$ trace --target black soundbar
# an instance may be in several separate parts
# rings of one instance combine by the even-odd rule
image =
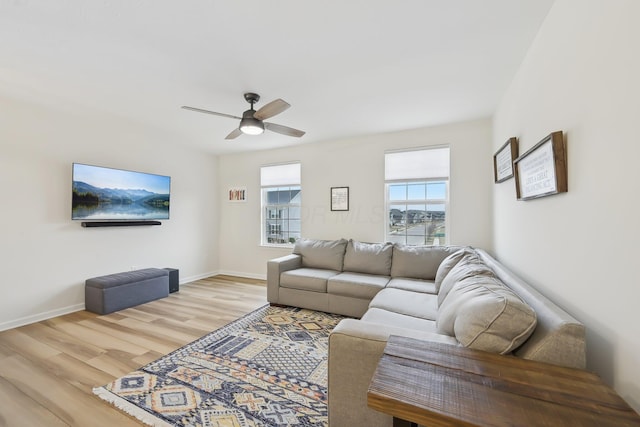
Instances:
[[[93,221],[89,222],[81,222],[82,227],[106,227],[129,226],[136,226],[159,225],[163,224],[159,221]]]

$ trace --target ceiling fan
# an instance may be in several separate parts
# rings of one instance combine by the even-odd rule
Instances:
[[[285,135],[295,137],[302,137],[306,132],[278,124],[263,121],[281,113],[290,107],[290,104],[281,99],[277,99],[263,106],[259,110],[254,110],[254,103],[258,103],[260,96],[255,93],[245,93],[244,98],[251,105],[250,109],[246,110],[241,117],[188,106],[182,106],[183,109],[240,120],[239,127],[235,129],[227,135],[225,139],[234,139],[242,134],[257,135],[263,133],[265,129],[271,131]]]

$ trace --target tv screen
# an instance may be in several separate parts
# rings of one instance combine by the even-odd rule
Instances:
[[[73,167],[72,198],[72,220],[154,220],[169,219],[170,197],[170,186],[171,178],[167,176],[75,163]]]

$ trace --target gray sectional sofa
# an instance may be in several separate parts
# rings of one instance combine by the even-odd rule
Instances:
[[[486,252],[477,248],[450,246],[406,246],[387,243],[366,243],[342,239],[333,241],[306,239],[298,239],[291,255],[268,261],[267,296],[269,302],[341,314],[352,317],[341,321],[331,334],[329,341],[329,421],[331,426],[392,426],[392,417],[367,408],[366,397],[367,389],[389,335],[397,335],[458,345],[570,367],[584,368],[586,364],[585,330],[582,324],[508,270]]]

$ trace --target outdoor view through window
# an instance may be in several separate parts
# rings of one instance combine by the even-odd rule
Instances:
[[[387,241],[411,245],[440,245],[448,243],[447,216],[448,194],[449,158],[449,148],[440,148],[395,152],[385,154],[385,189],[388,218],[386,237]]]
[[[389,212],[388,241],[413,245],[434,245],[445,244],[446,200],[446,182],[441,181],[427,182],[411,182],[388,184]]]
[[[261,167],[262,216],[262,245],[289,245],[295,243],[295,240],[301,237],[301,198],[302,194],[300,182],[300,163],[285,164]]]
[[[263,189],[264,211],[264,235],[263,242],[269,244],[294,244],[295,240],[301,237],[300,216],[300,204],[301,190],[300,186],[292,186],[288,187],[272,187]]]

